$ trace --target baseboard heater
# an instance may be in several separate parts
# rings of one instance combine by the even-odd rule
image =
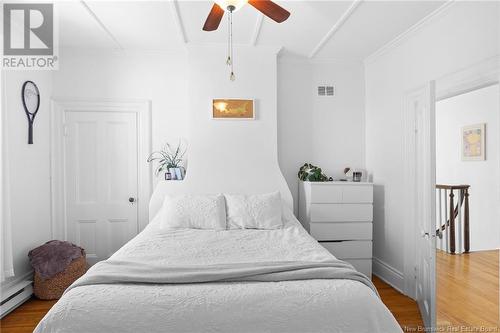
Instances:
[[[0,319],[2,318],[30,298],[33,293],[32,281],[28,280],[25,280],[6,288],[5,291],[2,287],[1,299],[0,304]]]

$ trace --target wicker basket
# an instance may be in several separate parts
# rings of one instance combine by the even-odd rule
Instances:
[[[34,293],[37,298],[44,300],[50,300],[59,299],[63,293],[72,283],[86,272],[87,268],[86,256],[79,257],[81,258],[73,260],[69,266],[63,271],[48,279],[44,279],[35,272],[34,281]]]

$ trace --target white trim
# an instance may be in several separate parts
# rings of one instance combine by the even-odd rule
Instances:
[[[412,298],[416,298],[416,282],[415,278],[416,252],[416,237],[419,237],[420,231],[416,230],[415,211],[414,203],[415,201],[415,186],[414,182],[415,178],[415,120],[411,108],[410,102],[417,95],[423,93],[424,86],[404,94],[402,108],[404,111],[402,117],[404,135],[403,139],[404,181],[405,194],[404,203],[405,210],[404,239],[404,284],[403,293]],[[476,64],[444,76],[436,81],[436,100],[440,100],[493,84],[498,83],[498,75],[500,71],[500,56],[496,56],[485,60]]]
[[[259,13],[257,19],[253,34],[251,38],[250,45],[255,46],[257,43],[260,33],[264,16],[263,14]]]
[[[364,61],[366,65],[375,62],[378,58],[396,48],[407,40],[414,36],[417,33],[424,27],[438,19],[448,11],[452,6],[455,2],[455,0],[448,0],[445,3],[415,24],[405,31],[384,45],[376,51],[370,55],[366,57]]]
[[[358,65],[363,65],[363,62],[359,60],[346,59],[340,58],[320,58],[316,57],[311,59],[304,56],[300,56],[285,52],[281,52],[277,58],[278,64],[284,63],[285,64],[312,64],[310,65],[319,64],[335,64]]]
[[[186,48],[156,49],[146,49],[142,50],[134,49],[126,49],[122,50],[114,49],[99,49],[72,47],[61,47],[59,50],[61,57],[72,56],[76,56],[83,57],[87,56],[114,57],[135,57],[156,56],[160,57],[179,56],[186,56]]]
[[[403,273],[399,271],[383,261],[375,257],[372,258],[373,268],[373,275],[375,275],[388,284],[401,293],[405,294],[403,290],[404,290],[404,278]]]
[[[10,233],[9,237],[12,237],[11,204],[10,166],[8,158],[9,154],[8,136],[9,132],[8,119],[8,114],[6,105],[7,101],[6,92],[7,86],[5,72],[1,77],[1,107],[2,111],[0,115],[1,136],[0,143],[1,144],[0,151],[2,158],[0,158],[0,163],[2,163],[0,170],[1,174],[0,175],[0,192],[1,190],[0,199],[1,200],[0,207],[0,219],[3,219],[3,226],[1,226],[0,236],[2,243],[0,251],[0,264],[4,266],[4,251],[6,246],[10,246],[11,255],[13,255],[12,240],[11,238],[9,244],[3,244],[4,238],[3,232],[7,232]],[[4,276],[1,278],[9,278],[15,276],[13,258],[9,257],[11,269],[3,272]],[[1,267],[2,271],[5,267]]]
[[[486,59],[466,68],[461,69],[457,71],[437,79],[436,91],[437,101],[449,98],[475,90],[499,83],[500,69],[500,55],[497,55],[490,58]]]
[[[103,30],[113,41],[116,45],[118,50],[122,50],[124,49],[117,39],[96,14],[89,6],[84,0],[80,0],[80,3],[82,6],[87,12],[96,22]]]
[[[347,10],[346,10],[332,27],[320,41],[312,51],[309,55],[309,58],[313,58],[326,44],[333,36],[342,26],[354,12],[362,2],[364,0],[354,0]]]
[[[188,41],[185,31],[181,16],[179,10],[177,0],[173,0],[170,2],[172,14],[175,22],[180,39],[185,45]]]
[[[404,194],[403,203],[405,214],[403,229],[404,245],[404,268],[403,272],[404,282],[402,290],[404,294],[414,299],[416,298],[416,267],[417,263],[416,248],[416,234],[418,236],[415,204],[416,198],[415,194],[416,188],[415,180],[416,174],[415,166],[416,142],[416,125],[414,109],[411,104],[420,95],[424,93],[424,87],[421,87],[405,94],[403,98],[402,115],[403,119],[403,155],[404,165],[403,169],[404,175]]]
[[[139,100],[129,100],[111,101],[107,100],[91,101],[51,99],[50,131],[51,135],[50,141],[51,175],[51,208],[52,238],[67,240],[65,203],[64,166],[63,134],[64,130],[64,114],[67,110],[85,112],[99,111],[114,112],[131,112],[137,114],[138,146],[138,220],[137,231],[142,230],[149,222],[148,202],[152,192],[152,177],[151,166],[145,163],[147,157],[151,151],[151,101]]]

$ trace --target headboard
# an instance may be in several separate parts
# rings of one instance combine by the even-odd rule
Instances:
[[[166,194],[242,193],[251,194],[265,193],[279,190],[283,201],[292,208],[293,202],[291,193],[278,165],[277,150],[277,89],[276,82],[277,72],[276,57],[278,49],[269,47],[241,47],[237,48],[238,60],[237,80],[233,82],[228,79],[227,67],[224,63],[226,49],[220,46],[200,47],[189,47],[188,97],[189,102],[188,119],[189,134],[188,139],[188,153],[189,163],[185,180],[181,181],[159,181],[150,201],[150,220],[154,217],[160,208]],[[251,98],[255,100],[256,120],[211,120],[211,102],[213,97],[240,98]]]

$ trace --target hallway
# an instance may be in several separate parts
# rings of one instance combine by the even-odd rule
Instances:
[[[437,286],[436,290],[437,300],[437,324],[442,327],[453,326],[483,327],[487,328],[498,327],[499,305],[499,250],[473,252],[459,255],[450,255],[443,251],[438,250],[436,254],[436,271]]]

